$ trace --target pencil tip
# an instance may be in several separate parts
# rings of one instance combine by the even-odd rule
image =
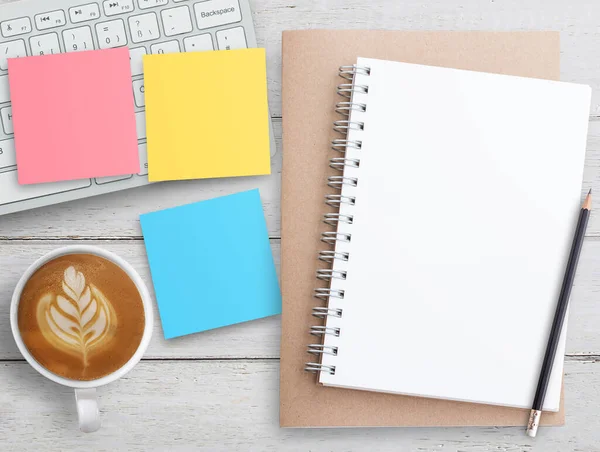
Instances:
[[[592,203],[591,200],[591,194],[592,190],[590,189],[583,203],[582,208],[585,209],[591,210]]]

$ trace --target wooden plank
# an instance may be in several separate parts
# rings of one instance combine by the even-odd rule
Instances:
[[[352,450],[417,450],[424,451],[457,450],[475,452],[506,450],[598,451],[600,442],[597,417],[598,395],[598,362],[569,360],[566,365],[567,427],[543,430],[535,441],[525,438],[522,429],[425,429],[280,430],[277,426],[278,396],[278,368],[274,361],[226,362],[144,362],[124,379],[100,390],[105,428],[94,435],[82,435],[76,430],[71,391],[43,380],[24,363],[1,363],[0,428],[3,450],[145,450]],[[506,0],[502,2],[482,2],[475,0],[448,1],[338,0],[251,0],[259,43],[267,48],[270,104],[273,116],[281,115],[281,30],[295,28],[369,28],[419,30],[512,30],[553,29],[562,31],[562,80],[589,83],[594,89],[591,114],[600,116],[600,55],[597,48],[599,3],[588,0],[578,2],[525,0]],[[279,176],[274,181],[212,181],[172,184],[144,188],[0,218],[0,237],[139,237],[138,213],[260,186],[271,236],[279,236]],[[156,357],[219,356],[278,356],[279,320],[269,319],[166,343],[157,330],[150,351]],[[597,353],[598,310],[593,298],[598,289],[597,242],[587,240],[573,295],[568,349],[573,353]],[[18,275],[34,257],[64,243],[60,241],[51,243],[25,242],[0,243],[0,267],[6,275],[0,275],[0,316],[6,320],[10,293]],[[597,124],[592,124],[585,182],[597,191],[600,142]],[[100,243],[126,257],[139,269],[146,264],[140,242]],[[0,356],[18,357],[4,323],[0,321]],[[600,221],[594,213],[588,233],[599,237]]]
[[[150,358],[219,358],[252,357],[275,358],[279,356],[280,329],[280,316],[276,316],[194,335],[168,340],[164,338],[155,302],[155,326],[151,343],[145,357]],[[52,242],[48,243],[30,242],[0,242],[0,318],[7,321],[0,322],[0,359],[15,359],[22,358],[12,338],[9,321],[9,309],[13,291],[21,275],[32,262],[51,250],[66,245],[70,245],[74,242]],[[116,253],[128,261],[141,275],[153,298],[154,293],[143,242],[139,241],[121,242],[85,242],[85,244],[94,244]],[[280,243],[276,240],[272,242],[273,254],[279,272]]]
[[[536,0],[494,2],[462,1],[459,8],[452,2],[437,0],[424,6],[420,0],[411,0],[399,3],[388,0],[372,0],[365,6],[364,0],[328,0],[321,4],[307,0],[253,0],[252,7],[259,45],[266,46],[268,57],[269,92],[272,115],[279,117],[281,113],[281,30],[296,28],[368,28],[418,30],[510,30],[553,29],[562,31],[562,80],[588,83],[595,88],[600,88],[600,57],[596,44],[600,33],[595,20],[600,9],[598,2],[545,2],[542,15],[539,11],[541,4]],[[279,185],[281,166],[281,123],[277,119],[274,124],[279,150],[273,161],[273,175],[269,177],[166,183],[68,203],[2,217],[0,221],[0,237],[127,237],[140,235],[138,220],[139,213],[210,198],[251,188],[260,188],[271,237],[278,237],[280,232]],[[598,189],[600,184],[597,176],[600,154],[598,139],[600,126],[593,124],[590,136],[594,146],[589,151],[586,184]],[[600,235],[600,220],[593,214],[589,229],[589,235]],[[592,110],[593,115],[600,115],[600,94],[595,89]]]
[[[270,236],[274,238],[280,237],[280,188],[282,163],[281,140],[281,121],[277,119],[274,123],[278,150],[272,161],[272,176],[172,182],[168,182],[42,208],[0,217],[0,238],[48,238],[83,237],[98,238],[121,237],[140,237],[139,215],[151,211],[212,198],[259,187]],[[591,121],[590,126],[584,177],[582,185],[582,196],[591,186],[595,193],[600,193],[600,121]],[[588,227],[588,236],[600,236],[600,207],[593,211]],[[439,223],[442,229],[445,220],[441,218]]]
[[[589,84],[594,90],[590,114],[600,115],[600,55],[597,50],[597,43],[600,38],[600,30],[597,25],[597,18],[600,14],[600,4],[589,0],[576,2],[555,0],[541,3],[537,0],[512,0],[484,2],[473,0],[450,1],[444,0],[429,1],[413,0],[399,2],[391,0],[330,0],[318,2],[307,0],[253,0],[252,6],[259,47],[264,45],[267,50],[271,108],[274,115],[280,115],[281,54],[281,31],[288,29],[372,29],[441,31],[446,30],[480,30],[503,31],[555,30],[561,32],[561,80]]]
[[[145,357],[154,359],[195,358],[275,358],[279,356],[280,331],[280,316],[166,341],[163,337],[157,311],[155,311],[157,321],[152,341]],[[597,332],[600,321],[600,307],[596,295],[600,290],[600,240],[588,239],[584,245],[572,296],[568,335],[567,352],[575,355],[600,354],[600,337]],[[82,242],[10,242],[0,242],[0,299],[0,318],[8,319],[9,307],[12,292],[20,276],[34,260],[49,251],[60,246]],[[84,243],[97,245],[119,254],[133,265],[140,274],[153,295],[152,285],[143,243],[139,241],[99,241]],[[20,355],[13,341],[9,322],[0,322],[0,359],[19,359]],[[274,239],[272,247],[278,271],[280,263],[280,242]],[[306,299],[307,310],[314,304],[314,300]],[[311,340],[308,333],[305,341]]]
[[[600,433],[597,411],[599,401],[600,366],[598,362],[568,361],[565,381],[567,416],[567,427],[541,428],[535,440],[526,437],[524,427],[504,428],[448,428],[324,429],[280,429],[278,425],[279,379],[278,361],[257,361],[241,362],[206,361],[202,362],[143,362],[124,378],[99,390],[103,428],[94,434],[81,434],[77,428],[72,390],[50,382],[39,375],[25,363],[0,363],[0,379],[2,386],[0,393],[0,434],[6,450],[30,451],[49,450],[125,450],[131,451],[196,450],[222,451],[241,450],[358,450],[439,452],[448,451],[488,452],[534,450],[548,452],[599,451]]]
[[[600,37],[597,21],[600,11],[600,3],[589,0],[574,2],[555,0],[541,3],[537,0],[506,0],[499,2],[483,2],[476,0],[451,1],[443,0],[430,1],[425,4],[420,0],[405,0],[401,2],[389,0],[324,0],[318,2],[311,0],[251,0],[258,45],[266,48],[270,107],[272,115],[281,118],[281,31],[289,29],[370,29],[411,30],[489,30],[496,31],[555,30],[561,32],[561,80],[590,84],[594,89],[591,114],[600,115],[600,55],[597,50],[597,43]],[[0,0],[0,4],[10,2],[10,0]]]

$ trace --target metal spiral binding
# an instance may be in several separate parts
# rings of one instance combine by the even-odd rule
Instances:
[[[341,204],[355,205],[356,199],[355,197],[350,197],[342,195],[326,195],[326,204],[333,207],[337,207]]]
[[[323,301],[327,301],[329,297],[334,298],[343,299],[345,294],[343,290],[334,290],[326,288],[318,288],[314,290],[314,297],[322,300]]]
[[[341,318],[343,313],[342,309],[332,309],[324,307],[314,307],[313,310],[313,316],[320,318],[325,318],[329,316],[334,317]]]
[[[338,241],[346,242],[350,242],[351,240],[351,235],[346,233],[330,232],[324,232],[321,236],[321,241],[333,245]]]
[[[347,166],[357,168],[360,166],[360,160],[358,159],[335,158],[334,159],[333,157],[330,161],[329,166],[340,171],[343,171],[344,167]]]
[[[319,252],[318,259],[324,262],[333,263],[335,259],[347,262],[349,259],[349,253],[344,253],[327,250],[323,250]]]
[[[358,103],[343,101],[345,102],[338,102],[336,105],[335,111],[340,114],[345,116],[349,116],[351,110],[362,112],[366,112],[366,104],[362,103]]]
[[[325,372],[331,375],[335,375],[336,366],[323,365],[319,363],[307,363],[304,369],[306,372],[317,373]]]
[[[333,356],[337,356],[338,348],[338,347],[319,344],[309,344],[307,352],[316,355],[328,354]]]
[[[360,168],[360,158],[346,158],[346,150],[361,151],[363,144],[361,140],[346,138],[349,131],[363,131],[365,127],[364,122],[348,120],[352,111],[362,113],[367,112],[367,103],[353,101],[354,95],[367,95],[370,89],[367,85],[354,83],[356,75],[369,76],[371,72],[370,68],[356,65],[339,67],[339,76],[351,82],[338,85],[337,94],[346,99],[336,104],[335,111],[345,118],[334,122],[333,129],[344,137],[331,140],[331,149],[343,155],[343,157],[330,158],[330,168],[343,172],[345,168]],[[324,302],[326,306],[317,306],[312,309],[312,315],[318,318],[324,319],[328,317],[341,318],[344,310],[340,308],[331,308],[327,306],[330,299],[344,299],[344,290],[329,288],[314,288],[314,297]],[[358,187],[358,178],[345,175],[327,177],[328,186],[340,192],[344,186],[351,187]],[[331,250],[321,250],[317,256],[320,261],[333,265],[335,261],[348,262],[350,258],[350,253]],[[327,213],[323,215],[323,222],[334,227],[340,224],[353,224],[354,216],[345,212]],[[356,197],[339,194],[325,195],[325,204],[338,209],[342,204],[352,206],[356,205]],[[321,234],[321,240],[330,245],[335,245],[339,242],[351,242],[352,235],[346,232],[328,231]],[[347,276],[347,271],[328,269],[317,269],[316,275],[317,279],[330,282],[335,279],[340,280],[345,280]],[[319,356],[328,355],[337,356],[338,347],[332,345],[318,344],[309,344],[307,352]],[[310,334],[322,338],[329,336],[339,337],[341,333],[338,327],[320,325],[311,327]],[[316,373],[326,373],[335,376],[336,366],[310,362],[305,365],[305,371]]]
[[[357,130],[361,131],[364,130],[364,123],[355,121],[343,120],[339,120],[334,122],[334,130],[340,133],[346,135],[348,130]]]
[[[355,75],[357,74],[366,75],[370,75],[371,68],[361,66],[353,65],[348,65],[344,66],[339,66],[339,76],[347,80],[353,81]]]
[[[339,139],[332,140],[331,148],[336,151],[345,154],[347,148],[351,148],[359,150],[362,148],[362,141],[355,140]]]
[[[358,179],[353,177],[335,176],[329,176],[328,179],[328,186],[336,189],[341,190],[343,185],[348,185],[354,187],[358,186]]]
[[[336,226],[339,223],[353,224],[354,217],[352,215],[348,215],[336,213],[327,213],[329,214],[324,214],[323,221],[325,223],[332,226]]]
[[[345,280],[348,272],[343,271],[339,271],[331,269],[318,269],[317,272],[317,279],[326,281],[330,281],[333,279],[338,279]]]
[[[310,334],[314,336],[319,336],[317,337],[328,335],[339,337],[340,333],[340,328],[335,327],[317,326],[313,326],[310,330]]]
[[[340,84],[337,88],[337,94],[343,97],[350,99],[352,98],[352,94],[355,93],[368,94],[369,87],[365,85],[349,84]]]

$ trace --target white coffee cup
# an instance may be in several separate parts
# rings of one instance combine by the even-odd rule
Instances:
[[[95,246],[67,246],[55,250],[43,256],[33,263],[21,277],[13,293],[10,310],[10,319],[12,332],[16,343],[21,353],[30,365],[41,374],[47,378],[57,383],[74,389],[79,420],[79,426],[82,431],[87,433],[97,431],[101,425],[97,400],[96,388],[111,383],[128,373],[140,360],[149,345],[153,329],[153,309],[149,293],[144,283],[139,275],[130,264],[115,254]],[[136,351],[126,364],[111,374],[95,380],[87,381],[73,380],[56,375],[39,364],[30,353],[23,341],[18,326],[18,307],[23,288],[32,275],[42,266],[52,260],[67,254],[90,254],[102,257],[109,260],[121,268],[135,284],[140,294],[143,304],[145,316],[145,327],[141,341]]]

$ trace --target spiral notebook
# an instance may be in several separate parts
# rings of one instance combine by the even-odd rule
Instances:
[[[340,119],[333,106],[338,101],[336,86],[342,81],[338,75],[338,66],[352,63],[359,56],[555,80],[559,80],[560,44],[558,32],[495,32],[347,30],[295,30],[282,33],[282,70],[283,148],[281,242],[281,284],[282,296],[280,382],[280,426],[285,427],[447,426],[526,426],[530,409],[523,409],[332,387],[315,384],[318,376],[304,371],[305,362],[316,357],[307,354],[306,345],[320,340],[309,334],[310,327],[319,321],[312,316],[310,307],[314,305],[313,288],[326,286],[327,282],[314,279],[316,270],[332,265],[315,258],[324,246],[320,239],[321,232],[333,228],[322,221],[324,210],[336,211],[323,203],[323,197],[332,191],[325,181],[329,175],[339,175],[338,171],[329,167],[328,160],[340,154],[330,148],[330,140],[341,137],[331,129],[333,121]],[[559,412],[546,412],[542,419],[544,425],[562,425],[565,421],[565,403],[561,403]],[[437,360],[438,353],[430,357]]]
[[[341,118],[333,124],[340,137],[331,144],[340,154],[329,162],[340,174],[329,177],[326,203],[340,211],[325,214],[323,220],[333,227],[321,239],[335,248],[321,251],[318,258],[332,265],[317,272],[317,278],[331,282],[328,288],[316,289],[315,296],[324,302],[313,308],[313,315],[326,320],[311,331],[325,340],[309,345],[308,352],[323,358],[307,367],[320,372],[319,381],[323,385],[524,408],[532,402],[580,201],[591,93],[590,86],[364,58],[358,58],[355,65],[340,68],[340,76],[348,80],[337,88],[342,100],[335,107]],[[565,340],[563,332],[543,410],[559,410]]]

